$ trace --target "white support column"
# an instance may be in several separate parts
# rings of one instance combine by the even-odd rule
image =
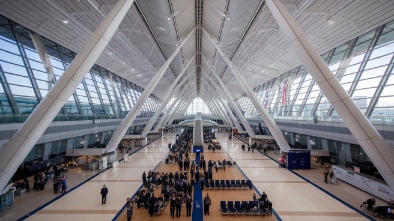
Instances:
[[[230,126],[231,126],[231,122],[228,118],[228,117],[220,105],[211,98],[212,101],[211,102],[213,106],[217,109],[227,125]]]
[[[171,113],[172,109],[179,100],[179,98],[176,98],[170,106],[166,111],[164,115],[162,116],[160,120],[156,126],[153,131],[156,132],[158,131],[163,124],[164,120],[168,117],[169,117],[170,113]]]
[[[191,100],[193,96],[192,93],[188,93],[189,91],[193,91],[195,87],[194,85],[192,88],[185,88],[186,91],[183,92],[183,98],[179,100],[181,101],[179,103],[175,108],[175,109],[167,119],[166,118],[163,124],[165,126],[169,125],[170,122],[171,124],[174,119],[183,108],[185,105],[187,109],[186,103],[188,103],[190,99]]]
[[[217,92],[214,86],[213,88],[212,82],[208,81],[210,80],[206,78],[206,79],[208,82],[208,86],[210,95],[212,95],[212,98],[211,96],[207,96],[209,100],[210,98],[213,104],[213,105],[217,107],[217,109],[219,109],[222,114],[222,115],[225,119],[228,125],[228,126],[233,127],[233,124],[226,111],[223,107],[222,107],[220,102],[215,102],[215,100],[213,99],[219,100],[220,98],[218,90]]]
[[[218,107],[222,112],[227,122],[227,126],[231,127],[235,126],[234,125],[227,112],[224,108],[225,107],[222,107],[221,103],[218,101],[216,104]]]
[[[282,4],[277,0],[265,0],[267,5],[275,19],[301,61],[332,105],[361,146],[389,186],[394,190],[394,162],[393,158],[394,154],[394,150],[383,138],[365,116],[346,92],[329,68],[309,41],[304,33]]]
[[[172,125],[172,123],[174,120],[176,118],[185,111],[192,101],[192,97],[193,96],[189,95],[189,98],[186,100],[184,102],[176,112],[174,112],[172,116],[167,123],[168,126]]]
[[[231,126],[231,121],[229,121],[228,116],[227,117],[223,109],[219,106],[217,102],[214,101],[212,97],[206,97],[206,99],[208,99],[212,106],[218,111],[220,115],[224,120],[225,123],[229,126]]]
[[[233,100],[232,96],[228,89],[227,89],[225,85],[220,78],[212,68],[211,71],[211,72],[215,77],[218,80],[219,84],[223,91],[223,95],[225,95],[226,96],[228,101],[235,111],[245,128],[250,137],[255,138],[256,136],[254,132],[250,126],[246,119],[236,104]],[[203,73],[207,75],[207,74],[204,69],[201,69]],[[239,132],[242,132],[244,130],[239,130]]]
[[[282,132],[275,122],[269,114],[265,109],[253,91],[245,80],[238,72],[238,71],[234,65],[222,51],[218,44],[210,36],[204,28],[202,28],[203,31],[222,57],[226,62],[228,66],[237,80],[239,84],[246,94],[250,99],[261,116],[265,124],[266,124],[275,140],[281,149],[281,150],[286,152],[290,150],[290,148],[287,142],[284,137]]]
[[[164,74],[167,68],[183,46],[189,39],[193,34],[195,28],[193,28],[187,36],[181,43],[179,46],[177,46],[172,55],[168,59],[162,66],[147,86],[141,95],[138,99],[136,103],[126,116],[124,119],[114,132],[106,148],[106,152],[110,152],[114,151],[119,143],[138,114],[146,100],[147,100],[154,89]]]
[[[220,97],[219,99],[218,99],[222,107],[223,106],[225,108],[225,112],[231,121],[230,122],[230,126],[233,127],[237,128],[237,130],[241,129],[241,128],[238,121],[237,120],[229,108]]]
[[[89,71],[103,51],[132,5],[134,0],[119,0],[105,19],[99,25],[67,69],[25,122],[21,128],[17,132],[3,147],[0,151],[0,190],[3,190],[19,166],[55,117],[82,80]]]
[[[163,117],[159,123],[159,124],[155,127],[160,128],[161,125],[165,127],[167,124],[167,123],[177,111],[184,101],[189,95],[185,93],[186,87],[185,87],[180,94],[180,96],[176,103],[175,101],[166,112],[166,117]],[[172,110],[173,109],[175,110]]]
[[[149,121],[147,125],[145,127],[141,135],[141,137],[145,137],[149,132],[156,121],[157,117],[159,116],[161,112],[167,104],[174,94],[187,79],[187,77],[183,78],[184,79],[180,82],[175,90],[174,89],[178,82],[186,71],[192,62],[193,60],[194,62],[195,54],[189,61],[186,65],[173,83],[168,90],[167,94],[165,96],[166,98],[162,103],[159,108],[154,115]]]

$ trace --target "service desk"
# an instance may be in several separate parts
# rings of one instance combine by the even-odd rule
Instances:
[[[332,165],[332,169],[336,177],[341,180],[367,192],[388,202],[391,200],[394,200],[394,192],[383,180],[377,179],[367,175],[359,173],[345,167],[337,165]]]

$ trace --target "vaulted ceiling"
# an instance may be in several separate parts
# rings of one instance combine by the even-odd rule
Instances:
[[[261,84],[301,64],[263,1],[259,0],[136,0],[111,41],[96,63],[141,87],[145,87],[181,41],[186,37],[193,28],[202,26],[217,42],[221,49],[231,60],[252,88]],[[307,35],[318,52],[322,53],[394,19],[394,3],[390,0],[281,0]],[[0,13],[28,28],[76,52],[81,49],[92,32],[109,12],[118,0],[36,0],[32,1],[20,0],[0,0]],[[186,92],[195,97],[207,98],[212,96],[218,88],[212,80],[210,73],[214,71],[219,75],[235,98],[243,94],[242,90],[221,56],[200,29],[196,29],[191,37],[176,56],[153,93],[163,99],[166,91],[190,59],[194,59],[187,70]],[[69,21],[66,25],[65,20]]]

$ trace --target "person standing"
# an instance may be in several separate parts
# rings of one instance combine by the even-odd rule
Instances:
[[[65,193],[67,189],[67,185],[66,178],[65,177],[61,179],[62,191],[62,193]]]
[[[206,196],[204,199],[204,215],[209,215],[209,207],[211,204],[211,200],[208,194],[208,192]]]
[[[173,195],[171,199],[170,200],[170,214],[173,219],[174,217],[174,212],[176,203],[176,199],[174,195]]]
[[[148,202],[148,209],[149,207],[148,211],[150,215],[150,217],[152,217],[154,213],[155,205],[155,199],[153,195],[152,194]]]
[[[175,203],[176,211],[176,217],[180,217],[181,216],[180,212],[181,214],[181,206],[182,202],[180,196],[177,196]]]
[[[226,162],[225,158],[222,162],[222,166],[224,172],[225,170]]]
[[[108,190],[106,186],[104,185],[103,184],[103,189],[102,187],[100,194],[101,192],[102,198],[102,205],[106,204],[106,197],[108,193]]]
[[[192,199],[190,195],[188,194],[187,193],[186,203],[186,207],[187,217],[191,216],[191,207]]]
[[[324,182],[327,183],[328,183],[327,179],[329,172],[327,166],[324,171]]]
[[[126,211],[127,209],[127,221],[131,221],[132,215],[133,215],[133,211],[134,201],[130,201],[129,197],[128,199],[127,197]]]

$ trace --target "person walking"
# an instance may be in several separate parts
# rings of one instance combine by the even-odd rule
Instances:
[[[190,195],[188,194],[187,193],[186,202],[186,209],[187,217],[191,216],[191,207],[192,199]]]
[[[106,197],[108,193],[108,190],[106,186],[104,185],[103,184],[103,189],[102,187],[100,194],[101,192],[102,198],[102,205],[106,204]]]
[[[324,182],[327,183],[329,182],[327,180],[329,172],[327,166],[324,171]]]
[[[127,221],[131,221],[132,215],[133,215],[133,211],[134,201],[130,201],[129,197],[128,199],[127,197],[126,211],[127,209]]]
[[[211,204],[211,200],[207,192],[205,199],[204,197],[204,215],[209,215],[209,207]]]

